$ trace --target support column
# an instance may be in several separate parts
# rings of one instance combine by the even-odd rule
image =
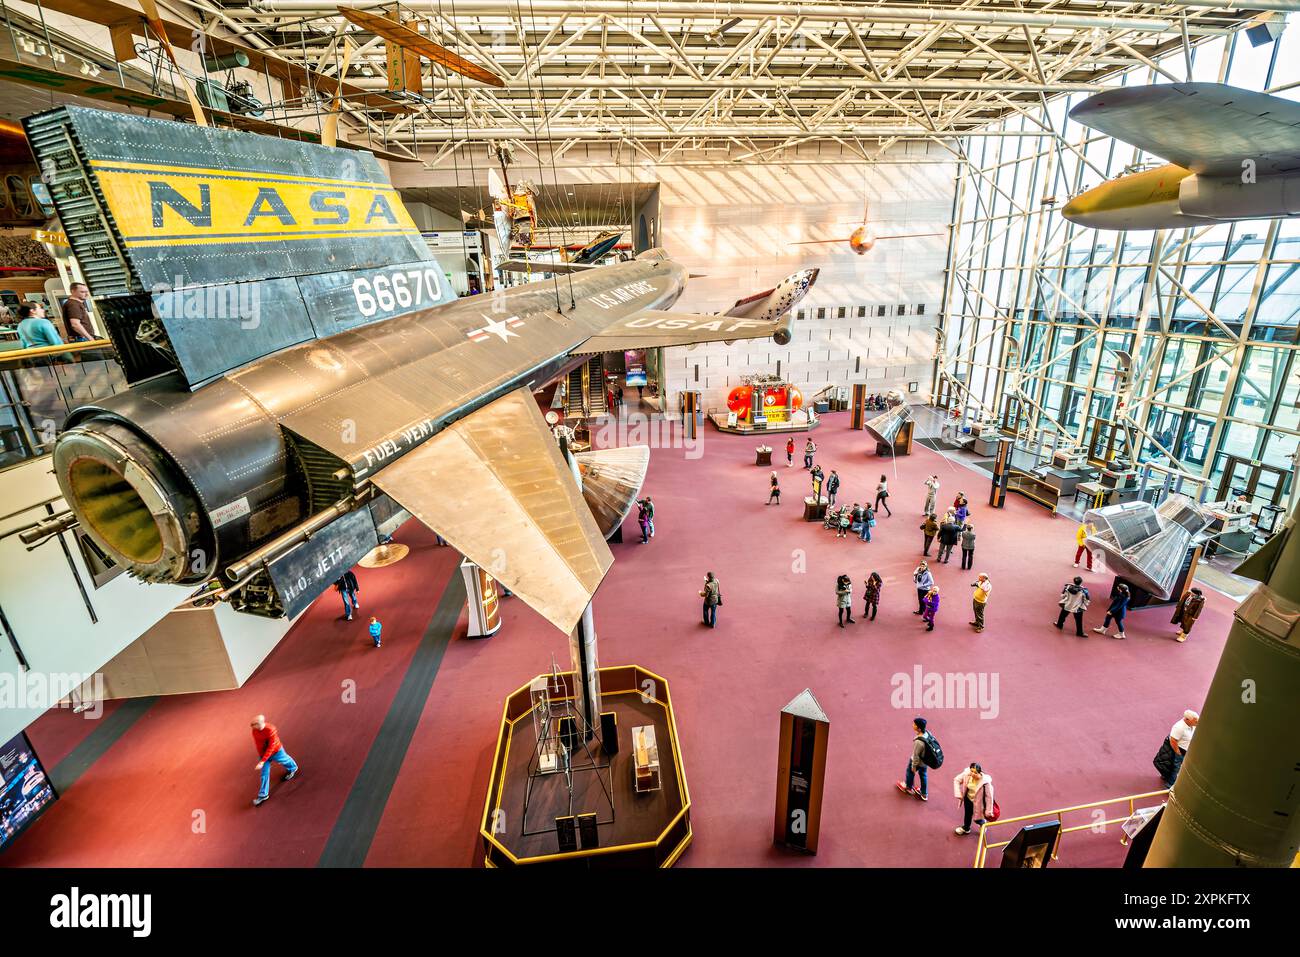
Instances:
[[[864,428],[866,408],[867,388],[865,383],[852,385],[851,429],[860,430]]]
[[[701,397],[700,391],[686,390],[681,393],[682,399],[683,437],[692,440],[698,437],[698,413]]]
[[[574,689],[575,705],[584,726],[585,737],[589,740],[594,736],[601,709],[601,696],[597,652],[597,638],[593,621],[592,608],[589,603],[577,625],[569,637],[571,669],[574,676]]]

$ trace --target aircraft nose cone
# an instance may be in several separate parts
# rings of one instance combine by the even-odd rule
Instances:
[[[1084,213],[1082,200],[1084,193],[1069,200],[1061,210],[1061,215],[1068,221],[1079,224]]]

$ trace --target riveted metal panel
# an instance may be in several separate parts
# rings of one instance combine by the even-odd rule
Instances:
[[[293,617],[306,608],[335,581],[379,543],[370,509],[363,507],[339,517],[309,539],[269,564],[268,571],[278,593],[286,616]]]

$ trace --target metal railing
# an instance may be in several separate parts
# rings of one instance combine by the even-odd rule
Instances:
[[[56,346],[0,351],[0,470],[48,453],[70,412],[76,407],[125,390],[128,384],[111,343],[105,339]]]
[[[1051,860],[1058,860],[1062,842],[1066,834],[1087,830],[1092,831],[1114,824],[1122,824],[1136,813],[1136,802],[1154,798],[1164,799],[1169,793],[1167,789],[1099,801],[988,822],[981,828],[973,868],[984,868],[990,850],[1003,848],[1010,844],[1014,834],[1006,841],[991,842],[988,835],[993,828],[1029,822],[1039,822],[1054,819],[1060,824],[1060,830],[1052,849]],[[1127,813],[1122,817],[1111,818],[1107,816],[1099,820],[1091,820],[1087,823],[1066,827],[1064,815],[1074,812],[1105,808],[1114,805],[1127,805]],[[1127,845],[1127,835],[1121,839],[1121,845]]]

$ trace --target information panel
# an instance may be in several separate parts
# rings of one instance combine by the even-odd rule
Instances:
[[[4,849],[20,834],[58,797],[25,733],[21,733],[0,747],[0,845],[0,850]]]

